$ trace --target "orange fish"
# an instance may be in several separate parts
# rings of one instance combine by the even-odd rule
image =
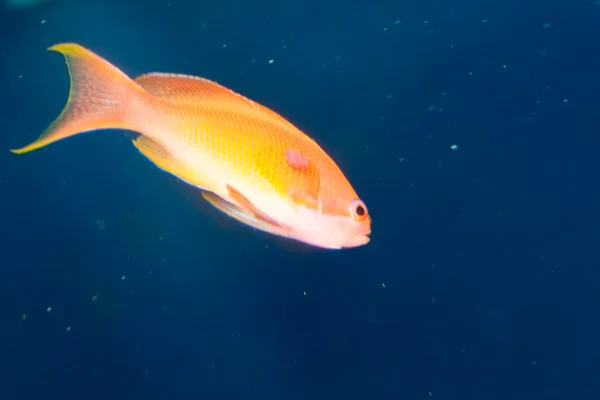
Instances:
[[[64,55],[69,70],[71,85],[67,104],[59,116],[35,142],[11,152],[20,154],[32,151],[62,139],[86,132],[103,129],[120,129],[132,131],[138,134],[133,141],[134,146],[159,168],[200,189],[203,197],[219,210],[245,224],[263,231],[319,247],[333,249],[356,247],[369,242],[371,220],[366,207],[334,161],[314,141],[279,114],[227,88],[204,78],[176,74],[148,73],[133,79],[96,54],[77,44],[65,43],[48,48]]]

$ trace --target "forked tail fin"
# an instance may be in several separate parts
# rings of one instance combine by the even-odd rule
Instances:
[[[96,54],[77,44],[71,43],[53,45],[49,50],[58,52],[64,55],[70,74],[70,90],[67,103],[59,116],[41,135],[37,140],[22,148],[11,150],[13,153],[20,154],[35,150],[65,138],[89,131],[101,129],[119,129],[136,130],[136,118],[132,118],[137,108],[143,107],[144,101],[150,94],[116,67]]]

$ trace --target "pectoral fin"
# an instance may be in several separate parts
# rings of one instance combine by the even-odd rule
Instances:
[[[161,169],[174,175],[189,184],[203,189],[207,187],[202,177],[175,158],[165,149],[163,145],[145,136],[139,136],[133,140],[134,146],[145,156],[151,160],[155,165]]]

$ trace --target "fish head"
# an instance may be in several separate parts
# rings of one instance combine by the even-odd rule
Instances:
[[[323,248],[335,249],[356,247],[368,244],[371,231],[371,219],[365,203],[361,200],[343,173],[331,158],[315,144],[313,148],[298,149],[289,147],[285,152],[286,163],[281,163],[288,168],[285,175],[288,179],[280,180],[285,183],[278,188],[292,211],[286,215],[281,215],[280,221],[290,229],[288,236],[300,241]]]
[[[292,228],[294,237],[299,240],[320,247],[332,249],[350,248],[365,245],[370,241],[371,225],[371,219],[366,206],[362,200],[355,198],[346,200],[338,197],[333,203],[328,203],[326,198],[318,198],[317,207],[309,207],[302,205],[296,205],[296,217]],[[331,207],[336,203],[339,207]]]
[[[300,185],[304,188],[311,188],[315,190],[303,190],[295,187],[287,201],[293,210],[293,217],[285,222],[291,229],[291,236],[298,240],[320,247],[334,249],[357,247],[368,243],[371,230],[371,218],[366,205],[358,196],[344,175],[335,165],[331,164],[330,169],[318,168],[318,179],[311,179],[312,184]]]
[[[250,208],[258,209],[264,221],[270,221],[271,226],[260,228],[266,231],[300,241],[313,246],[330,249],[352,248],[368,244],[371,231],[371,218],[365,204],[359,197],[343,173],[331,158],[314,143],[311,142],[304,147],[289,147],[280,152],[276,152],[280,158],[265,166],[263,174],[268,185],[261,185],[259,191],[248,188]],[[256,227],[259,223],[251,223]]]

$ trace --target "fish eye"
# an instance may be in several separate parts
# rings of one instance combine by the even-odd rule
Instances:
[[[351,203],[350,208],[350,214],[353,219],[360,222],[368,217],[368,212],[366,207],[364,203],[360,200],[355,200]]]

